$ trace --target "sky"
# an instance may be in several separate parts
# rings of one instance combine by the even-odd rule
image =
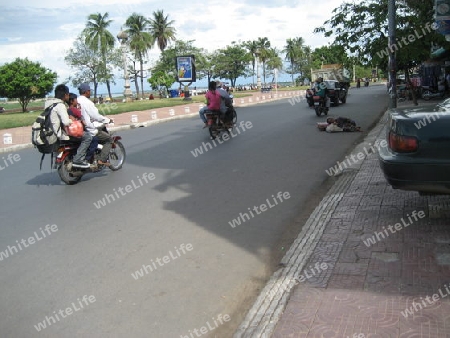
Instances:
[[[340,1],[332,0],[273,0],[266,3],[259,0],[200,1],[196,0],[185,1],[99,0],[74,1],[70,0],[12,0],[1,6],[0,19],[2,26],[0,33],[0,65],[13,61],[18,57],[40,63],[58,74],[58,83],[65,82],[74,71],[65,64],[64,58],[76,38],[84,28],[89,14],[108,12],[111,20],[110,31],[115,37],[128,17],[134,12],[150,18],[155,10],[161,10],[173,20],[177,38],[186,41],[195,39],[194,46],[211,51],[225,47],[233,41],[241,41],[256,40],[260,37],[268,37],[272,47],[282,50],[288,38],[302,37],[307,45],[313,48],[326,45],[332,41],[321,34],[313,33],[314,28],[321,26],[324,21],[332,17],[332,10],[340,5]],[[124,81],[122,73],[118,72],[113,92],[123,92]],[[149,53],[149,65],[154,64],[161,53],[155,46]],[[290,81],[290,75],[280,73],[278,81]],[[106,92],[106,87],[100,85],[99,92]],[[146,82],[146,90],[150,89]]]

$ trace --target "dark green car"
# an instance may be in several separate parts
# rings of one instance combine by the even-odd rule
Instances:
[[[386,147],[379,147],[379,162],[385,177],[390,185],[395,189],[417,191],[422,194],[450,194],[450,99],[434,106],[406,109],[393,109],[388,112],[388,119],[386,129]]]

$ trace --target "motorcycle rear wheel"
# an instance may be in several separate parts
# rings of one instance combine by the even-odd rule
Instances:
[[[209,131],[211,139],[214,140],[215,140],[220,133],[217,128],[217,125],[213,125],[209,127]]]
[[[123,145],[120,141],[116,141],[111,148],[109,155],[109,161],[110,165],[109,167],[112,171],[116,171],[122,168],[126,158],[126,153],[125,149]]]
[[[78,176],[74,176],[71,172],[68,167],[71,166],[73,155],[68,155],[61,164],[58,169],[58,173],[62,181],[68,185],[73,185],[77,183],[81,180],[82,174]]]

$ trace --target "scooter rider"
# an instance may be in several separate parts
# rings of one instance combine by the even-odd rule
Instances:
[[[91,94],[90,87],[88,83],[82,83],[78,88],[80,95],[78,98],[78,102],[80,105],[83,118],[86,124],[86,130],[91,133],[92,136],[97,136],[99,143],[103,145],[101,152],[99,157],[98,164],[103,165],[110,165],[107,161],[108,156],[112,145],[112,140],[109,134],[105,131],[99,130],[94,122],[98,122],[104,124],[108,123],[112,123],[112,119],[110,119],[100,114],[99,113],[97,108],[93,102],[89,99]]]
[[[324,106],[328,109],[327,105],[327,101],[328,99],[326,93],[327,95],[327,89],[326,85],[323,81],[323,78],[319,77],[321,78],[316,79],[315,88],[314,86],[315,95],[319,96]]]

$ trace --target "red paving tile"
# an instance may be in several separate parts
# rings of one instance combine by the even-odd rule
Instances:
[[[391,338],[396,337],[450,337],[450,218],[445,210],[439,213],[439,206],[448,203],[445,197],[420,196],[416,193],[396,191],[387,186],[381,175],[376,156],[370,155],[366,161],[328,223],[320,240],[305,266],[311,266],[318,262],[329,262],[329,267],[317,286],[317,280],[308,281],[297,286],[293,291],[286,307],[273,333],[273,337],[303,337],[307,338],[324,337],[364,338],[381,337]],[[427,217],[382,238],[376,244],[367,246],[363,241],[381,231],[407,217],[414,210],[423,210]],[[428,217],[430,208],[437,210],[433,218]],[[431,301],[434,294],[439,298],[436,302]],[[364,198],[359,194],[365,192]]]

